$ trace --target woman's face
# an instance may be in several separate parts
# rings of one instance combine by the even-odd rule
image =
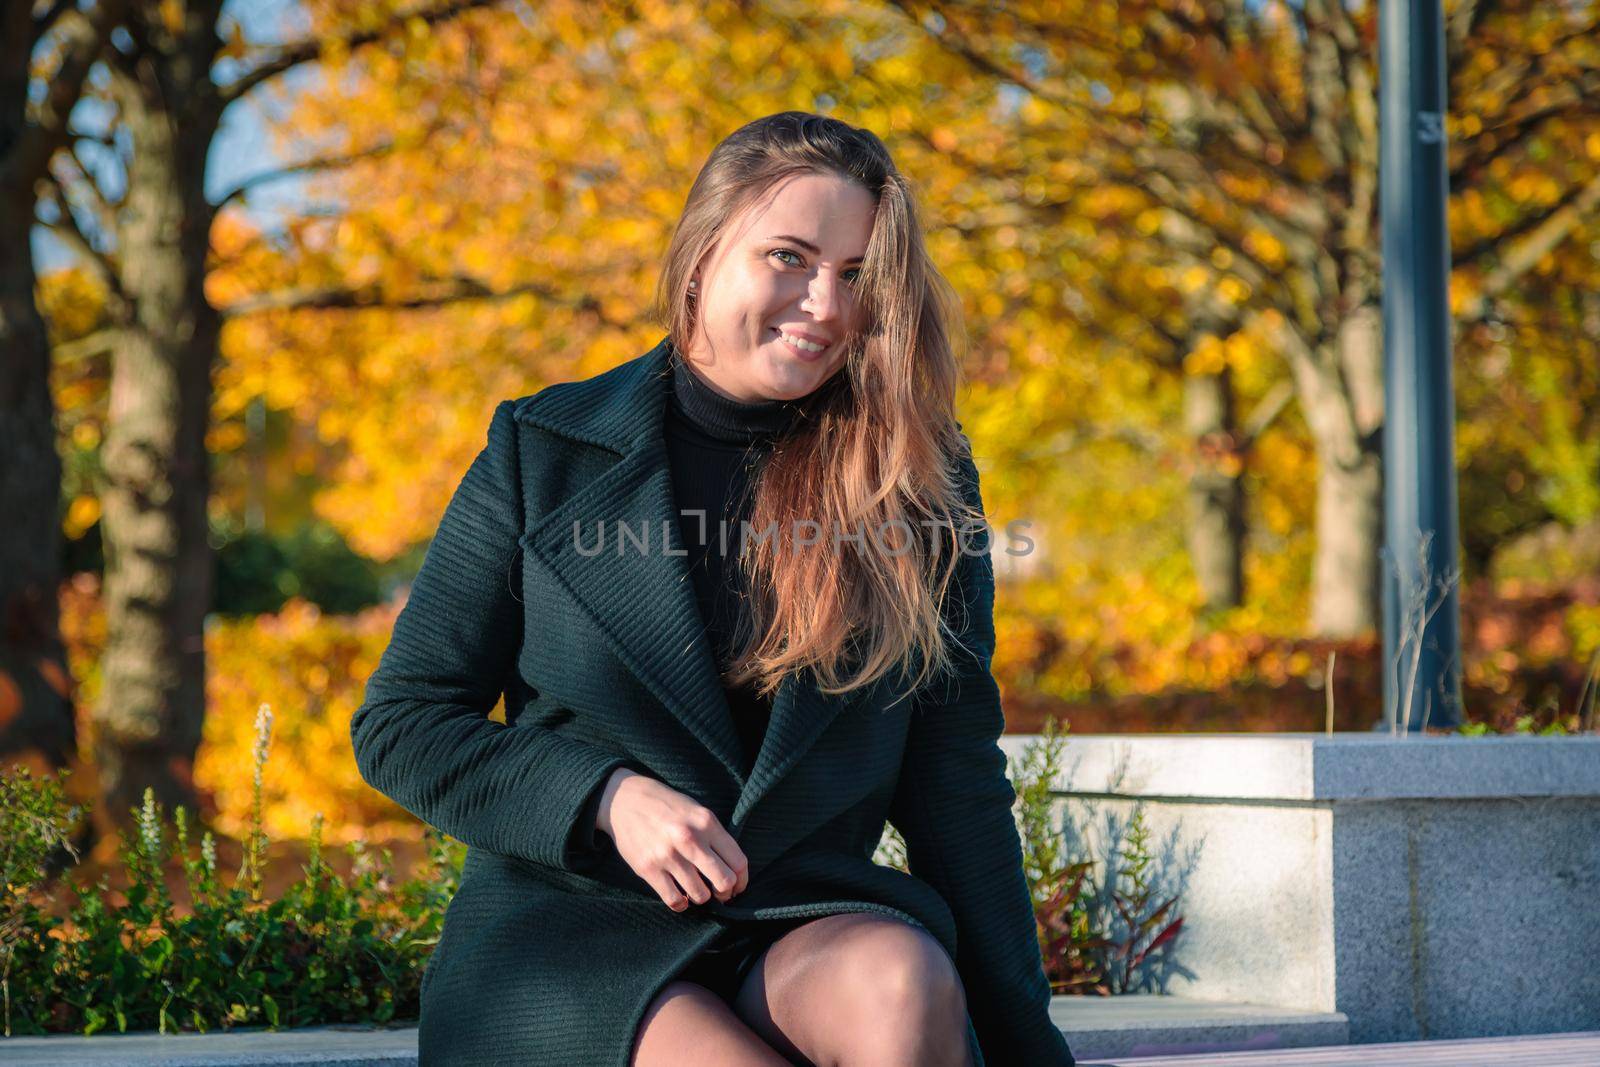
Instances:
[[[693,340],[686,354],[690,362],[713,387],[735,400],[797,399],[814,391],[843,366],[845,336],[857,326],[856,285],[877,208],[874,195],[858,183],[837,176],[805,173],[781,180],[773,192],[734,222],[694,276],[698,310]],[[785,335],[823,344],[820,352],[791,344]]]

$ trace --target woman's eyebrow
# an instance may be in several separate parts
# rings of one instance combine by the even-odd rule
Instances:
[[[820,255],[820,248],[808,241],[795,235],[775,235],[766,239],[770,241],[786,241],[798,245],[812,255]],[[856,263],[863,262],[863,256],[856,256],[846,259],[845,263]]]

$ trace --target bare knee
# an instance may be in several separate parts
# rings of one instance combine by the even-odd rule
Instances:
[[[899,919],[866,913],[840,913],[807,922],[778,940],[747,979],[739,999],[740,1014],[779,1052],[819,1067],[912,1067],[968,1067],[966,1002],[958,973],[942,944],[922,929]]]
[[[840,1059],[841,1067],[859,1064],[966,1064],[966,1001],[960,977],[948,953],[932,936],[896,919],[867,930],[852,946],[841,972],[841,985],[852,1001],[853,1013],[862,1024],[853,1028],[849,1048]]]
[[[863,936],[845,962],[843,978],[861,1007],[878,1019],[958,1008],[967,1009],[960,977],[943,945],[915,927],[896,920],[880,924]]]

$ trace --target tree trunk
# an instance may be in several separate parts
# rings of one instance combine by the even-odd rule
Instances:
[[[1238,434],[1230,368],[1224,367],[1218,374],[1190,373],[1184,376],[1185,429],[1195,443],[1195,466],[1187,490],[1189,518],[1187,538],[1192,565],[1208,611],[1237,607],[1244,602],[1243,560],[1246,536],[1245,499],[1242,483],[1243,466],[1238,448]]]
[[[1362,449],[1354,466],[1325,462],[1320,466],[1317,489],[1316,550],[1314,554],[1311,629],[1320,637],[1349,637],[1376,630],[1381,622],[1380,580],[1382,576],[1380,549],[1383,542],[1383,500],[1382,459],[1380,450]]]
[[[177,803],[196,811],[191,775],[205,714],[204,621],[212,600],[213,560],[208,538],[209,460],[206,442],[220,320],[203,291],[213,212],[201,185],[216,115],[206,56],[144,50],[136,68],[115,70],[112,82],[132,144],[126,199],[116,219],[121,286],[132,307],[132,323],[113,350],[108,424],[104,447],[103,532],[106,560],[107,643],[103,660],[103,695],[94,713],[95,752],[108,818],[124,826],[148,786],[169,812]]]
[[[1296,341],[1289,330],[1289,359],[1301,405],[1311,431],[1319,462],[1316,527],[1317,540],[1313,567],[1311,630],[1320,637],[1351,637],[1381,627],[1381,548],[1384,538],[1382,445],[1383,417],[1382,308],[1370,302],[1342,317],[1333,342],[1313,351]]]
[[[70,684],[59,628],[61,462],[56,447],[52,397],[49,390],[50,351],[45,328],[34,302],[35,273],[28,246],[34,205],[32,190],[7,187],[0,214],[0,353],[0,457],[0,496],[7,518],[0,526],[0,755],[8,757],[30,751],[40,754],[45,768],[58,769],[70,763],[77,745]]]
[[[30,75],[36,35],[34,4],[15,3],[0,9],[0,205],[0,512],[6,516],[0,527],[0,756],[31,755],[41,770],[57,770],[73,762],[77,748],[73,692],[59,629],[61,459],[57,453],[53,401],[49,385],[51,354],[46,328],[35,302],[36,274],[30,245],[37,204],[36,184],[45,176],[50,158],[67,139],[66,123],[100,47],[123,12],[121,3],[99,3],[87,13],[58,4],[52,24],[56,64],[30,118]]]

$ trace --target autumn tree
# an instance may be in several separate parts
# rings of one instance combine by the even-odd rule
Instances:
[[[57,151],[50,162],[61,222],[85,261],[99,274],[107,297],[107,323],[96,340],[110,356],[110,405],[101,455],[105,479],[100,491],[108,638],[102,661],[103,695],[93,712],[94,758],[109,819],[124,822],[148,785],[167,807],[182,803],[195,810],[191,771],[206,708],[203,621],[211,603],[212,565],[208,519],[212,461],[207,447],[222,318],[206,292],[213,229],[222,210],[265,174],[212,200],[203,186],[210,149],[225,112],[252,91],[322,56],[404,39],[480,4],[459,1],[406,10],[371,4],[350,5],[343,21],[319,35],[268,46],[251,46],[218,0],[179,3],[129,2],[116,32],[99,54],[106,85],[85,93],[104,106],[107,118],[76,135],[114,147],[102,168],[85,167],[73,153]],[[301,172],[344,160],[307,158],[291,165]]]
[[[1056,159],[1060,143],[1079,153],[1067,180],[1049,179],[1031,214],[1035,226],[1058,225],[1065,213],[1090,211],[1112,186],[1135,198],[1104,221],[1120,227],[1127,267],[1166,261],[1173,279],[1198,266],[1214,296],[1200,316],[1175,286],[1167,306],[1144,318],[1172,344],[1162,363],[1208,379],[1188,384],[1195,430],[1238,441],[1222,365],[1194,355],[1251,327],[1268,330],[1318,451],[1316,539],[1310,628],[1321,635],[1352,635],[1378,624],[1382,501],[1381,439],[1383,402],[1375,4],[1198,2],[1183,0],[923,4],[895,4],[954,56],[1027,97],[1030,112],[1015,159]],[[1530,270],[1591,220],[1600,195],[1589,140],[1595,133],[1600,34],[1593,5],[1460,2],[1447,13],[1453,293],[1459,326],[1482,318],[1516,293]],[[1142,306],[1116,288],[1114,266],[1093,294],[1137,312]],[[1231,530],[1230,493],[1220,493],[1212,525]],[[985,158],[968,157],[975,174],[985,173]],[[1461,210],[1494,203],[1494,212]]]
[[[411,63],[380,53],[354,54],[331,90],[298,99],[281,132],[345,149],[413,128],[459,94],[477,101],[474,122],[431,142],[428,153],[394,153],[325,175],[287,231],[240,245],[229,293],[237,293],[219,416],[237,420],[252,396],[316,429],[319,445],[343,458],[316,506],[366,552],[387,557],[427,537],[496,400],[613,365],[654,332],[638,319],[684,190],[715,140],[753,116],[789,107],[826,111],[882,134],[917,188],[935,258],[959,288],[972,329],[963,417],[979,445],[991,504],[1077,509],[1073,522],[1096,525],[1097,553],[1057,550],[1060,617],[1088,617],[1080,598],[1174,589],[1176,547],[1213,605],[1238,599],[1248,504],[1265,554],[1314,574],[1313,621],[1355,604],[1370,610],[1364,574],[1376,581],[1376,495],[1340,496],[1367,468],[1328,467],[1339,423],[1317,423],[1307,397],[1351,410],[1358,454],[1375,461],[1382,379],[1376,339],[1376,206],[1366,190],[1377,142],[1361,132],[1374,113],[1372,13],[1354,12],[1356,60],[1339,69],[1352,88],[1331,100],[1281,91],[1270,106],[1294,108],[1304,128],[1293,141],[1253,143],[1234,97],[1304,79],[1337,24],[1309,39],[1273,5],[1237,11],[1199,38],[1161,43],[1161,4],[1010,7],[909,6],[853,2],[790,4],[547,4],[533,20],[502,12]],[[1505,153],[1490,186],[1451,201],[1458,250],[1472,232],[1520,248],[1504,214],[1545,200],[1540,168],[1585,175],[1585,146],[1566,134],[1558,149]],[[1318,161],[1328,121],[1354,138],[1339,172]],[[1363,571],[1336,568],[1350,529],[1364,532]],[[484,299],[442,306],[433,295],[460,285]],[[1530,297],[1514,286],[1494,304],[1503,316]],[[1121,575],[1123,586],[1088,586],[1089,572]],[[1256,598],[1285,599],[1275,571]],[[1252,504],[1242,488],[1249,477],[1271,486]],[[1325,317],[1359,294],[1350,322]],[[1484,21],[1462,25],[1489,41]]]

